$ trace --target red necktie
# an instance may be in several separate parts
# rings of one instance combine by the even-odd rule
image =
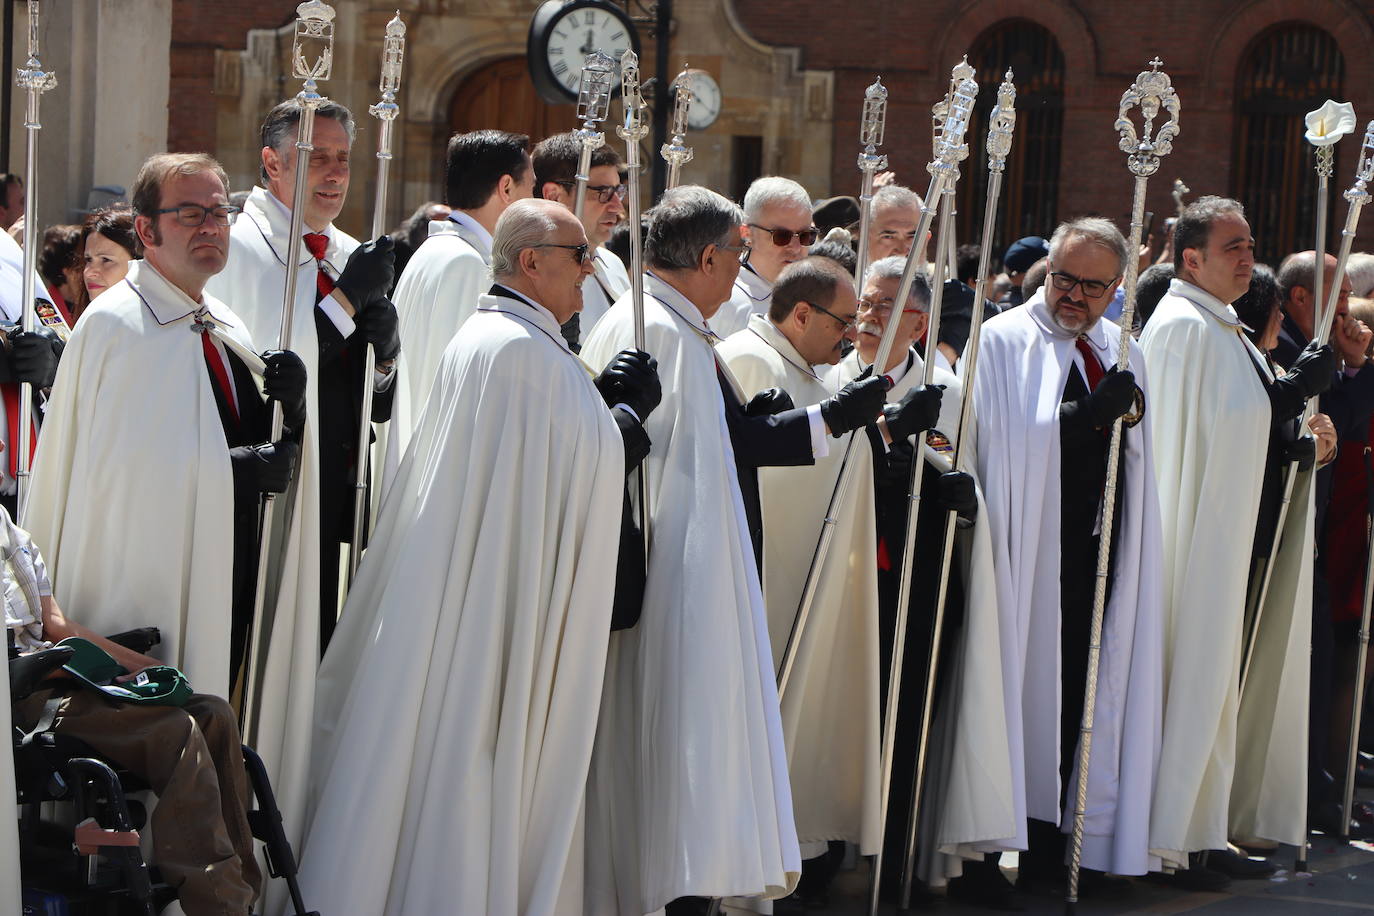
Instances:
[[[1081,336],[1075,339],[1075,344],[1078,350],[1082,355],[1086,373],[1086,378],[1089,391],[1093,391],[1105,375],[1104,371],[1100,362],[1085,338]]]
[[[240,419],[238,410],[226,365],[218,350],[211,339],[211,333],[207,330],[200,334],[206,360],[213,382],[220,390],[236,422]]]
[[[328,245],[328,238],[325,234],[313,233],[306,233],[303,237],[304,242],[311,255],[317,262],[317,275],[316,279],[317,289],[317,302],[330,294],[334,289],[334,282],[323,267],[323,261]]]
[[[17,478],[17,460],[19,452],[19,410],[21,386],[18,382],[0,386],[0,395],[3,399],[6,413],[9,449],[7,449],[9,474],[11,478]],[[37,429],[31,424],[30,451],[30,467],[36,449]]]

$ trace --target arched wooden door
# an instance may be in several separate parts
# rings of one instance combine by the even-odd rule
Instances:
[[[466,132],[479,129],[496,129],[530,135],[532,144],[550,135],[576,128],[574,104],[551,106],[538,97],[529,76],[525,56],[501,59],[483,66],[464,79],[455,90],[450,106],[450,125],[453,132]]]
[[[1236,97],[1237,128],[1232,192],[1245,206],[1255,240],[1257,258],[1276,264],[1288,252],[1311,249],[1314,245],[1316,208],[1314,148],[1304,140],[1304,115],[1329,99],[1343,99],[1343,57],[1332,35],[1311,25],[1289,22],[1269,30],[1255,40],[1240,67]],[[1334,248],[1340,237],[1332,235],[1334,221],[1340,217],[1339,196],[1344,152],[1338,144],[1336,172],[1330,183],[1328,246]],[[1359,133],[1344,144],[1345,150],[1358,149]]]

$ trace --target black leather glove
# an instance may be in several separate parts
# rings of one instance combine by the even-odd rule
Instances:
[[[394,359],[399,355],[401,348],[399,333],[399,318],[395,306],[383,296],[357,315],[355,320],[357,329],[366,341],[374,346],[376,360],[380,362]]]
[[[609,407],[624,403],[637,417],[643,423],[661,401],[661,385],[658,377],[656,360],[645,352],[633,349],[625,349],[619,353],[595,380],[595,385]]]
[[[795,408],[795,404],[789,394],[781,388],[772,387],[759,391],[744,407],[744,416],[751,417],[771,416]]]
[[[264,493],[284,493],[290,484],[300,447],[290,439],[272,443],[230,448],[231,464],[236,480]]]
[[[901,487],[904,495],[910,485],[912,465],[915,453],[912,443],[907,439],[895,440],[890,444],[875,480],[875,485],[881,488],[888,489]],[[901,512],[906,513],[905,504],[903,500]]]
[[[395,277],[394,254],[394,241],[387,235],[376,240],[362,244],[351,254],[343,270],[334,285],[350,302],[356,314],[360,315],[378,300],[386,297],[393,286]]]
[[[884,405],[883,412],[889,435],[893,441],[904,440],[920,431],[934,428],[938,421],[944,386],[920,386],[909,391],[895,404]]]
[[[266,367],[264,373],[264,394],[282,404],[285,426],[297,432],[303,428],[306,418],[306,398],[307,370],[301,358],[292,351],[270,350],[262,354]]]
[[[1285,458],[1290,462],[1296,463],[1299,471],[1309,471],[1316,464],[1317,446],[1316,439],[1311,436],[1303,436],[1286,445]]]
[[[9,337],[12,379],[17,382],[28,382],[38,388],[48,388],[52,386],[57,371],[58,353],[53,344],[57,337],[55,332],[47,328],[35,328],[34,332],[15,332]]]
[[[960,471],[949,471],[941,474],[937,479],[937,496],[941,508],[947,511],[955,511],[964,518],[975,519],[977,515],[977,503],[974,480],[968,473]]]
[[[1336,369],[1336,357],[1330,345],[1319,347],[1312,341],[1299,355],[1287,373],[1271,383],[1268,388],[1273,423],[1283,423],[1296,417],[1302,412],[1307,399],[1325,392],[1334,381]]]
[[[1136,385],[1133,373],[1129,370],[1119,370],[1114,366],[1105,375],[1096,388],[1087,398],[1087,410],[1094,426],[1099,429],[1109,427],[1119,417],[1123,416],[1131,410],[1135,402]]]
[[[856,379],[846,385],[835,395],[819,403],[820,413],[832,436],[837,437],[875,421],[882,411],[889,383],[882,375],[873,377]]]

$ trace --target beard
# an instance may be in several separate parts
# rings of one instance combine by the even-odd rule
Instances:
[[[1049,309],[1051,319],[1057,327],[1066,332],[1076,334],[1084,333],[1092,327],[1095,321],[1085,307],[1074,303],[1074,307],[1082,310],[1084,316],[1080,318],[1075,314],[1066,314],[1057,305]]]

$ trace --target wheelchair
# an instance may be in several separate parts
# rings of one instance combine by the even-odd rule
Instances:
[[[100,758],[86,743],[55,731],[53,717],[46,712],[31,731],[13,725],[12,747],[17,785],[24,913],[39,916],[153,916],[177,896],[142,857],[139,832],[148,819],[144,807],[128,795],[149,788],[141,779]],[[268,876],[286,883],[295,916],[320,916],[305,907],[297,879],[297,865],[264,764],[256,752],[244,744],[242,751],[255,805],[246,815],[254,837],[264,844]],[[29,696],[74,654],[71,648],[57,647],[19,657],[11,645],[9,664],[11,703]],[[144,654],[161,641],[156,627],[131,630],[109,639]],[[76,826],[69,830],[41,817],[42,806],[50,801],[74,805]]]

